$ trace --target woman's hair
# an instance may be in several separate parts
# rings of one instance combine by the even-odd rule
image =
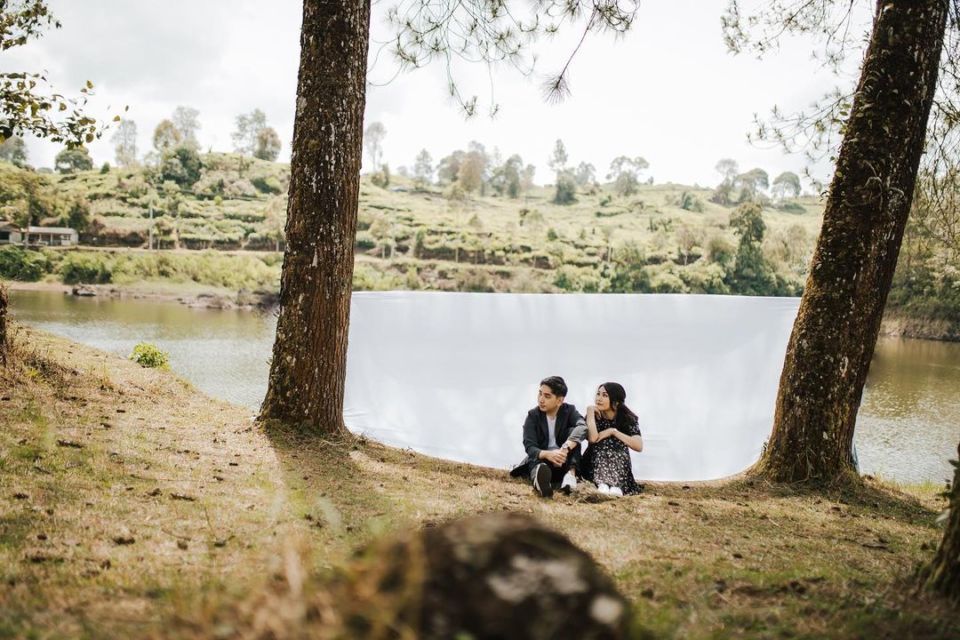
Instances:
[[[611,382],[605,382],[599,386],[606,390],[611,403],[611,408],[617,412],[614,421],[615,426],[620,432],[628,433],[628,427],[638,423],[638,416],[628,407],[624,403],[626,396],[625,389],[619,383]]]

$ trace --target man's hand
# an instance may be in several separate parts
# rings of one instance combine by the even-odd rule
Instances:
[[[563,449],[550,450],[544,454],[544,459],[554,466],[561,467],[566,462],[567,452]]]

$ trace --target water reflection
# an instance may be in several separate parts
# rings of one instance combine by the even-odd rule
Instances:
[[[171,303],[99,298],[77,298],[59,293],[18,291],[11,293],[11,312],[20,321],[127,358],[136,342],[152,341],[170,354],[172,368],[207,394],[256,410],[265,392],[275,319],[271,314],[258,314],[247,311],[195,309]],[[960,431],[960,344],[898,339],[881,339],[877,347],[860,412],[855,440],[862,471],[905,482],[934,481],[939,483],[953,474],[947,459],[955,457]]]

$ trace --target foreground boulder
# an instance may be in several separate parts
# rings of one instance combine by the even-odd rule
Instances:
[[[570,638],[587,639],[620,638],[626,635],[628,604],[594,560],[564,536],[523,515],[503,513],[466,518],[422,530],[393,542],[377,543],[363,552],[347,575],[347,611],[341,611],[349,634],[359,637],[384,637],[386,629],[403,629],[421,638],[520,638],[539,639]]]

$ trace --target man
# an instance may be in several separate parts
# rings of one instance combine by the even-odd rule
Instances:
[[[510,472],[513,477],[528,475],[536,491],[543,497],[551,497],[555,486],[568,493],[576,487],[576,469],[580,460],[580,443],[586,435],[586,422],[573,405],[564,402],[568,389],[564,379],[558,376],[550,376],[541,381],[538,394],[538,406],[528,412],[523,428],[523,443],[527,457]]]

